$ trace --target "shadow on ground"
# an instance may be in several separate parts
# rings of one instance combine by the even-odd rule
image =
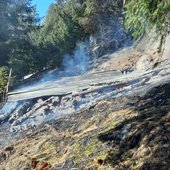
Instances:
[[[170,84],[167,83],[163,85],[152,88],[144,97],[138,97],[138,103],[133,102],[129,103],[129,106],[139,113],[138,116],[133,117],[129,119],[126,119],[120,123],[112,129],[106,132],[102,133],[98,135],[98,139],[104,143],[107,143],[111,148],[106,157],[105,160],[100,161],[106,165],[108,164],[117,169],[128,169],[151,170],[168,170],[170,166],[170,116],[169,112],[170,108]]]

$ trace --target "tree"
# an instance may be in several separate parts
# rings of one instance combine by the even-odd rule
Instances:
[[[86,34],[83,28],[80,24],[79,21],[79,17],[84,14],[83,13],[83,7],[80,3],[75,0],[71,0],[66,2],[61,0],[62,1],[57,1],[57,3],[50,6],[48,13],[42,27],[29,35],[34,45],[36,45],[41,52],[41,58],[42,60],[46,59],[46,64],[45,68],[48,69],[54,68],[58,66],[59,67],[60,67],[62,62],[62,58],[66,53],[70,53],[75,48],[76,44],[79,40],[83,40],[86,36]]]
[[[2,0],[0,3],[0,66],[7,65],[7,63],[10,57],[11,53],[13,53],[17,47],[21,45],[22,43],[23,45],[22,40],[26,38],[28,32],[34,29],[36,24],[36,16],[35,7],[32,6],[30,0]]]
[[[142,34],[147,30],[150,30],[154,28],[155,27],[158,34],[161,34],[163,37],[168,32],[167,29],[169,24],[170,18],[170,0],[141,0],[135,1],[137,0],[132,0],[126,4],[125,7],[125,25],[129,30],[133,32],[133,36],[136,38]]]
[[[0,67],[0,97],[1,95],[4,91],[7,84],[8,78],[8,69],[5,67]]]

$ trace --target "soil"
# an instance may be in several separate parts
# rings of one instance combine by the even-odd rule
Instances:
[[[139,74],[132,73],[132,76],[136,76],[137,78],[118,83],[115,90],[118,96],[101,99],[89,106],[81,109],[71,114],[67,114],[63,117],[56,120],[52,120],[43,123],[37,127],[32,127],[20,132],[9,132],[10,122],[2,121],[0,131],[0,170],[88,170],[169,170],[170,164],[170,100],[170,96],[169,65],[163,66],[159,63],[161,69],[153,70],[150,67],[150,71],[140,77]],[[138,59],[144,55],[144,51],[138,52],[139,48],[128,52],[126,50],[120,51],[121,57],[118,59],[108,56],[102,60],[106,59],[105,62],[97,61],[94,70],[104,71],[109,70],[120,70],[128,68],[135,70]],[[154,63],[158,57],[150,51],[148,54],[152,56]],[[32,117],[36,118],[35,110]],[[44,100],[49,102],[50,98]],[[7,120],[10,118],[7,114]],[[146,46],[146,39],[144,43]],[[55,107],[55,103],[54,105],[50,107]]]
[[[86,169],[90,170],[95,169],[125,169],[134,170],[138,169],[143,170],[148,170],[152,169],[157,170],[168,170],[170,166],[170,142],[170,131],[169,127],[170,123],[170,116],[169,112],[170,106],[170,82],[153,88],[143,96],[123,96],[115,99],[103,100],[100,101],[94,106],[63,118],[42,125],[38,128],[25,131],[20,133],[20,140],[18,140],[2,150],[0,158],[1,162],[1,169],[7,170],[16,169],[31,169],[31,161],[34,157],[39,163],[37,166],[37,170],[39,165],[49,166],[49,169],[57,170]]]

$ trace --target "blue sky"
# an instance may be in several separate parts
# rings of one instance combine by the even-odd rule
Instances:
[[[55,2],[55,0],[33,0],[32,3],[36,5],[37,11],[40,17],[42,17],[46,15],[48,10],[48,8],[50,5],[50,4]]]

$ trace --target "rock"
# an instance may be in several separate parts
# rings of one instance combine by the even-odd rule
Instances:
[[[169,35],[167,36],[166,36],[164,50],[163,57],[164,61],[165,59],[169,59],[170,53],[169,45],[170,43],[170,35]],[[165,62],[167,62],[166,60]],[[164,64],[165,64],[165,63],[164,62]]]

